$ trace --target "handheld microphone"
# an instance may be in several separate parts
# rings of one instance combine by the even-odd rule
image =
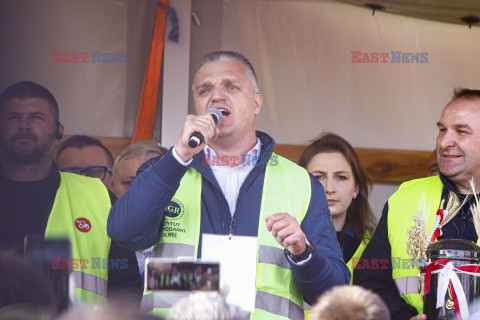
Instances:
[[[189,141],[189,145],[191,148],[195,148],[202,144],[204,140],[204,138],[202,134],[198,132],[194,132],[190,137]],[[217,126],[221,124],[223,120],[223,115],[219,109],[213,108],[208,108],[205,114],[210,114],[213,118],[214,121]]]

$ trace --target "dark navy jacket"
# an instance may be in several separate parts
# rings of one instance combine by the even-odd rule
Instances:
[[[209,166],[202,162],[203,151],[193,157],[192,163],[185,167],[174,158],[171,148],[163,158],[151,159],[140,167],[130,188],[115,204],[111,209],[107,227],[108,235],[115,241],[133,251],[150,247],[157,243],[164,216],[164,210],[175,193],[183,176],[190,166],[202,174],[201,217],[200,234],[228,234],[231,226],[235,235],[257,236],[260,207],[266,166],[273,152],[274,140],[267,134],[257,131],[257,135],[261,143],[261,154],[256,164],[245,180],[240,189],[235,213],[232,220],[229,206]],[[350,274],[343,260],[326,199],[323,186],[311,175],[312,194],[309,207],[301,227],[307,237],[316,249],[309,260],[302,265],[297,265],[289,261],[296,283],[306,302],[313,304],[317,297],[332,286],[349,283]],[[201,257],[200,249],[197,257]]]

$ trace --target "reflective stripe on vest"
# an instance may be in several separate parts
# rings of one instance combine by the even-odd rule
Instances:
[[[443,186],[439,177],[432,177],[414,180],[404,183],[399,187],[398,191],[393,194],[388,201],[388,214],[387,218],[388,232],[388,236],[391,248],[392,261],[399,259],[406,260],[412,259],[407,253],[407,230],[414,226],[414,222],[413,218],[419,207],[422,201],[423,196],[425,200],[425,213],[428,217],[426,227],[427,233],[433,225],[435,215],[440,205]],[[398,267],[392,268],[392,276],[397,286],[401,296],[406,300],[406,302],[416,308],[419,313],[423,313],[423,303],[418,290],[419,286],[419,269],[411,267],[409,262],[407,268],[402,264]]]
[[[107,280],[101,278],[90,274],[84,273],[80,271],[73,270],[70,275],[73,279],[76,287],[90,292],[95,293],[106,298],[107,296]]]
[[[285,317],[289,319],[295,320],[299,319],[304,320],[304,312],[303,307],[299,306],[295,303],[286,298],[280,297],[280,296],[257,290],[255,300],[255,307],[268,312],[274,314]]]
[[[420,292],[419,291],[419,280],[418,276],[407,276],[409,277],[395,278],[394,281],[401,295],[411,294]]]
[[[72,259],[87,261],[87,268],[74,270],[72,276],[75,280],[76,298],[84,302],[105,298],[107,294],[108,268],[103,268],[103,260],[108,259],[111,241],[107,235],[106,230],[107,219],[111,205],[110,198],[107,190],[100,180],[71,173],[60,172],[60,184],[48,220],[45,233],[45,239],[68,239],[71,243],[71,255]],[[77,218],[85,218],[92,224],[88,232],[81,232],[76,225]],[[93,259],[100,261],[100,266],[94,267]]]
[[[283,249],[267,246],[260,245],[259,248],[258,261],[259,263],[263,263],[272,264],[280,267],[284,269],[291,269],[290,265],[286,259],[285,258]]]
[[[278,164],[274,166],[267,166],[263,188],[258,231],[258,252],[256,285],[257,293],[261,291],[290,301],[291,303],[282,305],[282,308],[289,308],[289,313],[284,311],[280,314],[280,309],[269,307],[267,310],[265,305],[255,305],[256,310],[262,310],[270,313],[271,318],[275,315],[282,316],[286,314],[298,315],[303,320],[304,312],[300,315],[296,312],[299,308],[303,311],[303,298],[296,285],[286,257],[279,254],[284,249],[269,232],[266,226],[266,217],[279,212],[286,212],[296,218],[300,225],[308,209],[311,195],[311,185],[310,178],[307,172],[284,158],[278,156]],[[261,263],[260,249],[274,258],[271,263]],[[255,311],[250,318],[257,319],[271,319],[260,314]]]
[[[279,319],[285,317],[292,319],[303,319],[303,298],[295,284],[289,264],[284,255],[284,248],[278,244],[266,227],[265,217],[275,213],[286,212],[296,218],[300,225],[308,209],[311,196],[311,182],[307,171],[286,159],[273,154],[265,171],[259,219],[256,286],[257,294],[255,307],[256,311],[251,314],[251,319]],[[153,247],[154,256],[168,257],[189,256],[196,258],[200,233],[201,201],[202,176],[194,169],[190,168],[180,182],[180,186],[167,207],[171,209],[165,217],[165,221],[159,237],[159,244]],[[148,305],[153,306],[154,315],[159,313],[154,310],[166,307],[153,297],[146,298],[150,294],[145,291],[145,304],[142,300],[142,307],[145,311]]]

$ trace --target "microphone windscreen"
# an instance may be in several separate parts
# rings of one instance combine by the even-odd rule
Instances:
[[[215,123],[217,126],[221,124],[223,120],[223,116],[222,112],[218,109],[214,108],[208,108],[205,114],[210,114],[213,116]]]

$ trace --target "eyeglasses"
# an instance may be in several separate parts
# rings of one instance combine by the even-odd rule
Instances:
[[[84,174],[87,176],[91,177],[98,178],[103,181],[106,175],[106,171],[112,173],[112,169],[102,166],[91,166],[84,169],[77,168],[71,167],[73,168],[67,168],[60,170],[63,172],[67,172],[76,174],[80,175]]]

